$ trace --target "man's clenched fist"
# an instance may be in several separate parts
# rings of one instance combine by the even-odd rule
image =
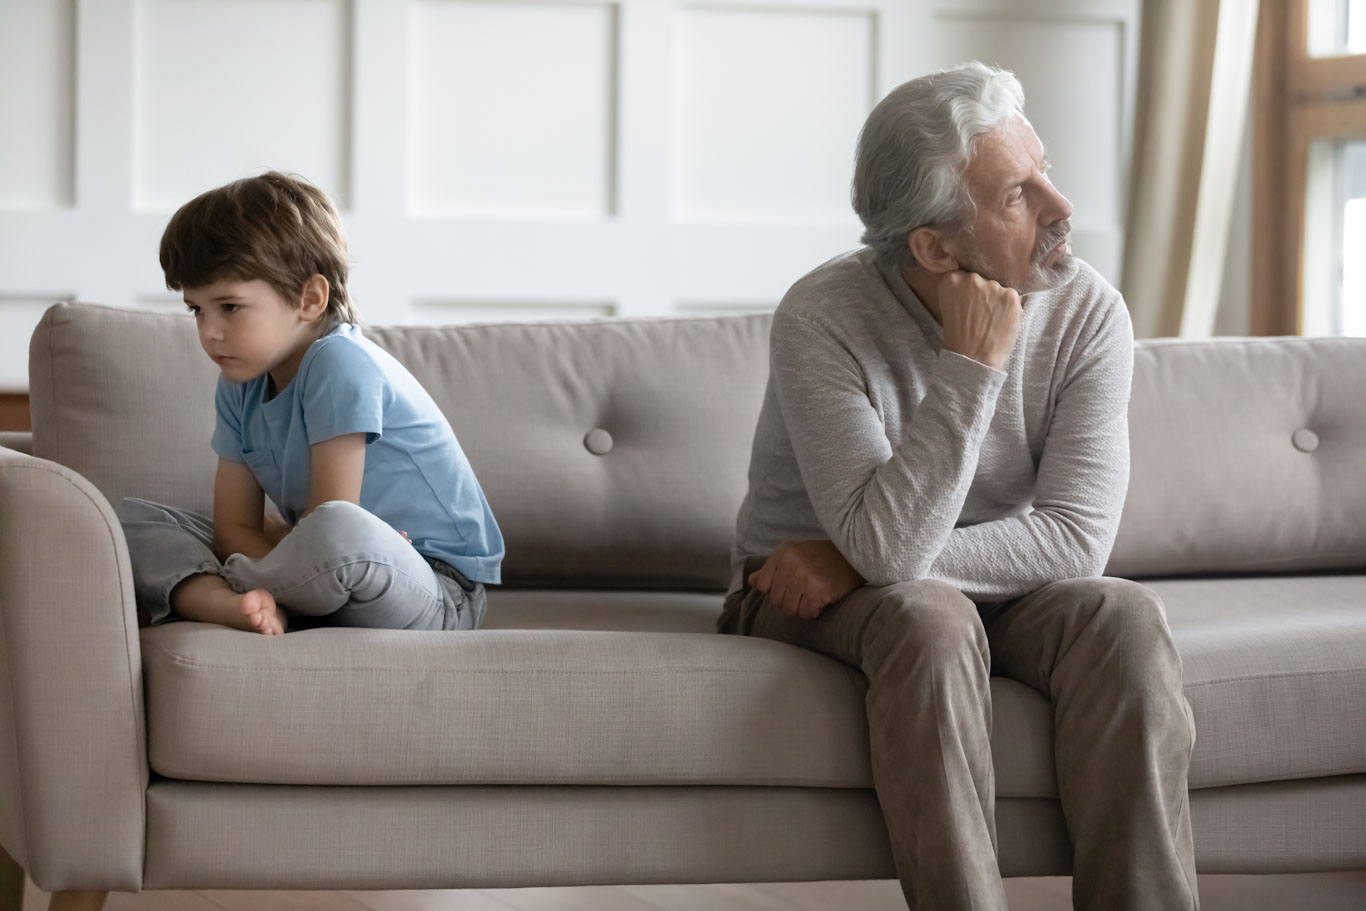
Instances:
[[[938,301],[944,337],[943,347],[997,369],[1003,369],[1018,336],[1022,312],[1019,294],[1014,290],[973,272],[959,270],[942,274],[938,287]]]
[[[786,541],[773,550],[761,569],[748,576],[750,586],[766,595],[769,601],[791,616],[814,620],[830,604],[842,598],[864,583],[864,579],[846,561],[832,542],[825,540]]]

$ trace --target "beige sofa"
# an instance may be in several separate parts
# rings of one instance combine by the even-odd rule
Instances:
[[[506,585],[491,595],[486,629],[468,635],[327,629],[269,638],[189,622],[138,630],[125,544],[110,504],[130,494],[210,509],[213,365],[200,353],[188,317],[59,304],[45,316],[31,344],[32,455],[0,450],[0,842],[43,889],[366,889],[892,877],[885,827],[870,782],[861,676],[850,668],[783,644],[714,635],[733,524],[766,375],[767,317],[368,330],[416,374],[444,409],[476,468],[507,539]],[[1189,779],[1198,858],[1202,872],[1366,870],[1366,340],[1241,340],[1139,345],[1131,410],[1133,478],[1110,572],[1148,579],[1166,602],[1199,731]],[[1006,875],[1065,873],[1071,848],[1055,795],[1048,702],[1021,683],[993,678],[1001,868]]]

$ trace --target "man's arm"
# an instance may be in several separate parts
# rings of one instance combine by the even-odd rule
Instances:
[[[245,463],[220,458],[216,474],[214,490],[213,535],[215,554],[222,561],[235,552],[258,559],[269,553],[274,547],[263,532],[264,506],[264,492]]]
[[[797,317],[784,317],[776,315],[771,340],[771,366],[775,389],[805,486],[820,524],[855,571],[870,583],[880,585],[925,578],[954,528],[976,468],[979,449],[991,420],[1005,373],[965,356],[945,349],[935,363],[928,392],[896,446],[887,439],[885,425],[873,405],[861,365],[828,332]]]
[[[1074,357],[1055,408],[1038,471],[1033,511],[1028,514],[954,529],[932,566],[928,577],[944,581],[978,600],[1002,600],[1023,595],[1052,581],[1102,573],[1113,543],[1127,489],[1129,465],[1127,418],[1133,359],[1132,328],[1122,302],[1116,302],[1100,318],[1100,327]],[[815,617],[824,606],[846,595],[863,582],[831,541],[784,542],[749,582],[790,614]]]
[[[1025,515],[954,529],[931,568],[929,576],[951,584],[977,600],[999,600],[1020,596],[1056,580],[1102,574],[1117,532],[1129,479],[1128,411],[1133,367],[1133,329],[1122,300],[1116,299],[1097,313],[1097,326],[1075,352],[1058,395],[1037,473],[1033,510]]]

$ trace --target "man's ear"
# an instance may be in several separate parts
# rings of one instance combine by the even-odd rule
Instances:
[[[301,297],[300,315],[307,322],[311,322],[322,316],[326,311],[330,293],[330,285],[327,279],[320,274],[314,274],[305,283]]]
[[[922,226],[911,231],[908,237],[908,245],[916,263],[929,272],[941,274],[959,269],[959,262],[946,245],[943,233],[940,229],[926,226]]]

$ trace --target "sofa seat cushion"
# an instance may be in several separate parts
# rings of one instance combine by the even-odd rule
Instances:
[[[564,593],[502,591],[490,598],[489,621],[506,626],[462,634],[322,629],[269,638],[196,623],[174,623],[143,631],[150,762],[154,771],[169,778],[233,782],[340,784],[694,784],[871,787],[864,705],[866,685],[860,672],[784,643],[709,633],[721,603],[717,596],[649,593]],[[1050,707],[1042,696],[1014,680],[992,680],[998,718],[995,733],[1000,790],[1007,795],[1048,796],[1053,792]],[[563,624],[571,629],[524,629],[532,623]]]
[[[1192,788],[1366,772],[1366,574],[1146,581],[1162,597],[1183,664],[1185,688],[1196,719],[1197,742],[1189,775]]]
[[[150,761],[153,771],[170,778],[234,782],[322,784],[734,784],[868,787],[867,728],[861,708],[866,688],[861,673],[826,658],[785,644],[716,634],[530,629],[447,633],[319,628],[272,638],[205,624],[178,622],[142,631]]]
[[[497,590],[490,595],[489,628],[468,634],[323,629],[267,638],[189,622],[143,631],[151,766],[166,777],[211,781],[334,784],[693,784],[870,787],[863,675],[836,662],[780,643],[710,633],[721,600],[715,595]],[[1193,788],[1366,771],[1366,575],[1150,581],[1166,605],[1199,729],[1189,780]],[[1017,681],[994,677],[993,753],[999,797],[1055,798],[1051,709],[1045,697]]]

